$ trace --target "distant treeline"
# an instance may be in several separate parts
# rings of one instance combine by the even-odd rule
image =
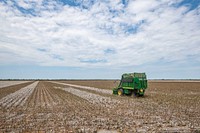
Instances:
[[[0,81],[38,81],[36,80],[45,81],[49,81],[47,80],[52,81],[95,81],[96,80],[103,81],[108,80],[106,81],[113,80],[121,80],[119,79],[0,79]]]
[[[147,79],[152,81],[161,80],[166,81],[164,80],[168,81],[168,80],[172,81],[175,80],[173,81],[181,80],[179,81],[186,80],[190,80],[195,81],[193,80],[199,81],[200,79]]]
[[[117,80],[121,80],[119,79],[0,79],[0,81],[38,81],[36,80],[45,81],[49,81],[47,80],[54,81],[97,81],[95,80],[104,81]],[[191,81],[189,80],[194,81],[200,81],[200,79],[149,79],[147,80],[154,81],[158,81],[163,80],[161,81],[166,81],[170,80],[171,81],[175,81],[180,80],[178,81],[186,80]]]

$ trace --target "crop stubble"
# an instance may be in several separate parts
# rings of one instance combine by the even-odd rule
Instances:
[[[4,97],[9,94],[13,93],[18,90],[34,82],[27,82],[25,83],[19,84],[5,87],[0,88],[0,99]],[[6,81],[2,81],[0,82],[4,82]]]
[[[0,88],[2,88],[6,87],[20,84],[29,82],[31,81],[0,81]]]
[[[177,132],[192,132],[200,130],[200,89],[200,83],[182,83],[178,82],[173,83],[149,82],[149,87],[144,98],[114,96],[108,92],[112,93],[111,88],[115,85],[116,81],[107,81],[103,87],[104,81],[97,81],[97,85],[95,85],[93,80],[93,87],[86,87],[90,85],[90,81],[81,81],[82,84],[76,81],[64,82],[48,82],[40,81],[35,88],[31,89],[32,91],[23,88],[11,94],[24,102],[13,100],[12,104],[1,104],[0,117],[0,132],[12,131],[17,132],[45,131],[50,132],[54,131],[55,132],[94,132],[101,129],[112,130],[122,132],[150,132],[154,131],[161,132]],[[0,99],[0,101],[4,101],[4,99],[9,99],[10,94]],[[100,84],[103,89],[98,89],[99,82],[103,82]],[[23,93],[31,95],[19,95],[19,92]],[[109,84],[109,87],[105,86]]]

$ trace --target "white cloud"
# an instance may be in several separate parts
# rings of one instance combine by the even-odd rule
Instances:
[[[130,13],[137,14],[142,12],[146,12],[150,11],[154,9],[160,4],[162,4],[158,1],[154,0],[141,0],[143,1],[139,0],[134,0],[136,1],[130,1],[129,5],[128,6],[128,10]]]
[[[28,4],[28,1],[20,0],[18,0],[18,6],[22,7],[23,8],[28,9],[32,8],[32,6],[29,2]]]
[[[170,1],[158,1],[154,0],[150,1],[130,1],[127,7],[123,7],[119,1],[111,1],[109,4],[104,2],[96,2],[89,10],[66,5],[60,5],[53,2],[46,5],[41,5],[42,1],[38,2],[22,1],[17,2],[20,6],[26,9],[34,7],[32,3],[38,3],[35,9],[39,15],[37,16],[25,15],[12,6],[0,3],[0,52],[1,64],[13,64],[17,62],[24,63],[31,63],[39,65],[58,66],[102,67],[125,66],[137,65],[155,62],[162,58],[168,61],[180,61],[187,60],[187,56],[190,55],[200,56],[200,41],[199,37],[200,33],[200,25],[199,8],[188,12],[187,6],[178,8],[172,7]],[[134,28],[135,25],[135,33],[128,32],[129,28]],[[108,54],[104,51],[111,49],[115,52]],[[110,9],[116,10],[110,13]],[[46,49],[43,51],[37,50],[39,49]],[[57,9],[53,10],[55,6]]]

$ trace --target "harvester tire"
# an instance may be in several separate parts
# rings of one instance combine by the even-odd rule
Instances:
[[[137,90],[135,88],[132,95],[135,97],[138,97],[139,95]]]
[[[139,94],[139,97],[143,97],[145,95],[143,94]]]
[[[121,96],[123,95],[123,89],[118,89],[118,95]]]

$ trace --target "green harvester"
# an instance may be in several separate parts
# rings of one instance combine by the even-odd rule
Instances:
[[[126,73],[124,74],[123,74],[119,85],[118,86],[118,87],[113,89],[113,94],[118,95],[128,95],[143,96],[145,92],[145,91],[147,88],[147,78],[145,73]]]

